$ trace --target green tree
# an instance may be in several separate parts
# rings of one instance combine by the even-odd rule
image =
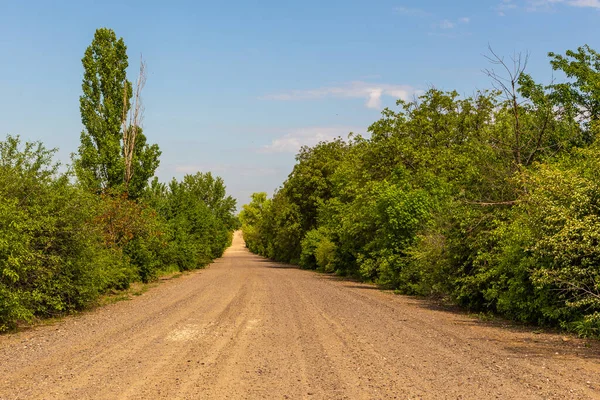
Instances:
[[[96,191],[117,188],[123,184],[125,176],[125,169],[122,126],[130,108],[133,91],[131,82],[127,80],[126,70],[129,65],[126,46],[122,38],[117,39],[115,32],[107,27],[96,30],[92,43],[86,50],[82,62],[84,69],[84,76],[82,86],[83,93],[80,97],[80,109],[82,121],[85,128],[81,134],[81,143],[75,163],[75,170],[80,181],[87,187]],[[142,131],[138,129],[134,152],[133,168],[135,172],[128,189],[131,197],[137,197],[153,175],[159,163],[160,152],[157,145],[148,145]]]
[[[181,271],[200,268],[206,265],[213,259],[221,256],[231,241],[233,231],[238,223],[233,213],[236,207],[235,200],[226,194],[226,188],[222,179],[211,174],[199,172],[193,175],[185,175],[182,181],[173,180],[167,185],[160,183],[155,179],[145,191],[145,199],[159,214],[166,222],[170,258],[167,262],[175,266]]]
[[[251,201],[249,204],[243,205],[243,208],[239,215],[239,218],[242,224],[242,229],[243,235],[246,245],[251,251],[262,255],[266,255],[266,246],[267,238],[265,234],[261,229],[261,225],[266,221],[263,214],[268,210],[270,203],[265,192],[251,194]]]
[[[558,83],[553,85],[554,95],[558,100],[562,108],[572,117],[576,117],[587,128],[585,134],[588,142],[593,141],[599,128],[600,118],[600,54],[586,44],[575,51],[569,49],[564,56],[553,52],[549,52],[550,62],[553,69],[564,73],[571,81]]]

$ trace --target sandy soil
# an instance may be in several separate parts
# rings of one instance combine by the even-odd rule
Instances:
[[[0,399],[491,399],[579,399],[600,398],[600,343],[509,326],[496,322],[482,322],[463,313],[438,309],[430,302],[379,291],[371,286],[345,281],[271,262],[250,254],[244,247],[240,235],[236,234],[233,246],[208,269],[168,281],[130,301],[120,302],[48,325],[0,337]]]

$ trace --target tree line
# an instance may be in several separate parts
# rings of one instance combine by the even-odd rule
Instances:
[[[296,264],[304,268],[356,277],[408,294],[442,296],[472,310],[497,313],[517,321],[561,327],[584,336],[600,336],[600,149],[597,138],[600,128],[600,54],[587,45],[563,54],[549,53],[550,65],[564,80],[541,85],[526,72],[527,57],[517,56],[507,61],[491,52],[492,68],[486,71],[494,86],[468,97],[432,88],[412,101],[398,100],[396,109],[384,109],[380,119],[369,126],[369,138],[350,134],[347,140],[338,139],[302,148],[296,157],[297,164],[281,188],[269,199],[265,193],[255,193],[240,215],[244,237],[251,251],[279,261]]]
[[[102,28],[97,30],[82,60],[84,69],[80,109],[83,126],[80,146],[71,166],[65,170],[53,158],[55,150],[47,149],[41,142],[24,142],[17,136],[7,136],[0,144],[0,332],[13,328],[19,323],[83,309],[96,301],[104,293],[127,288],[134,281],[148,282],[163,273],[201,268],[220,256],[228,245],[238,222],[235,216],[236,201],[227,194],[223,180],[209,173],[198,173],[164,184],[154,178],[161,152],[156,144],[149,144],[141,126],[143,114],[141,94],[145,81],[145,64],[141,61],[140,74],[134,86],[127,78],[128,59],[125,42],[110,29]]]

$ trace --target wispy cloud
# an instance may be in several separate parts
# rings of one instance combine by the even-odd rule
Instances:
[[[548,11],[553,9],[554,5],[565,2],[562,0],[527,0],[525,6],[526,11],[532,12],[541,11]]]
[[[381,107],[382,96],[386,96],[398,99],[408,100],[414,95],[421,92],[408,85],[381,84],[358,81],[354,81],[338,86],[331,86],[305,90],[294,90],[286,93],[272,94],[264,96],[261,99],[286,101],[295,100],[304,100],[328,98],[364,98],[366,107],[376,109]]]
[[[442,20],[437,26],[442,29],[451,29],[455,28],[456,24],[456,23],[449,20]]]
[[[515,4],[514,4],[513,0],[501,0],[501,1],[495,8],[496,12],[501,16],[505,16],[507,11],[512,10],[517,8],[519,7]]]
[[[404,7],[401,6],[399,7],[394,8],[394,12],[401,15],[411,16],[418,17],[428,17],[432,15],[428,12],[422,9],[418,8]]]
[[[600,0],[573,0],[568,2],[571,6],[578,7],[582,7],[595,8],[600,9]]]
[[[429,32],[428,35],[434,37],[440,37],[450,39],[455,39],[472,36],[472,32],[458,32],[450,30],[444,30],[446,31]]]
[[[395,13],[405,16],[424,18],[432,20],[439,18],[436,15],[419,8],[401,7],[397,7],[394,9]],[[435,29],[448,30],[453,29],[462,24],[467,24],[472,20],[468,17],[462,17],[457,19],[453,19],[445,18],[438,22],[431,25]],[[434,35],[436,34],[430,31],[429,35]],[[510,0],[502,0],[505,1],[512,1]]]
[[[441,28],[439,29],[446,30],[453,29],[460,25],[467,24],[470,22],[470,18],[467,17],[463,17],[456,20],[453,20],[445,19],[434,26],[437,28]]]
[[[554,10],[556,6],[560,5],[579,8],[591,8],[600,10],[600,0],[525,0],[521,2],[518,2],[514,0],[503,0],[495,8],[499,15],[504,16],[509,10],[522,9],[529,12],[550,11]]]
[[[547,8],[557,4],[563,4],[569,6],[583,8],[593,8],[600,9],[600,0],[528,0],[529,5],[529,9],[534,11],[540,8]]]
[[[338,137],[346,138],[350,132],[359,133],[363,133],[367,130],[359,127],[343,126],[330,126],[326,127],[311,127],[295,129],[291,130],[280,137],[275,139],[268,145],[262,146],[258,151],[261,153],[297,153],[302,146],[313,146],[322,141],[327,141],[332,140]]]
[[[172,167],[175,173],[188,174],[193,174],[197,172],[210,172],[217,175],[221,174],[234,172],[239,175],[250,177],[258,177],[275,175],[278,171],[276,168],[268,168],[252,165],[216,164],[179,164]]]

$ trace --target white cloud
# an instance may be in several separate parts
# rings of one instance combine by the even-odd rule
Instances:
[[[400,6],[402,7],[397,7],[393,10],[398,14],[406,16],[425,18],[437,18],[435,14],[430,13],[422,9],[416,8],[404,7]],[[457,25],[462,24],[467,24],[471,21],[469,17],[463,17],[456,20],[444,19],[440,22],[432,25],[435,29],[436,28],[444,30],[454,29]],[[501,0],[504,1],[512,1],[510,0]]]
[[[438,26],[442,29],[452,29],[457,25],[453,22],[448,20],[442,20],[444,21],[440,22]]]
[[[600,9],[600,0],[568,0],[566,1],[555,1],[558,2],[563,2],[569,6],[585,8],[593,8]]]
[[[328,127],[311,127],[295,129],[288,132],[282,136],[272,141],[271,144],[263,146],[258,151],[262,153],[297,153],[302,146],[313,146],[322,141],[329,141],[339,137],[346,138],[350,132],[359,133],[363,133],[367,129],[356,127],[342,126]]]
[[[401,6],[402,7],[397,7],[393,10],[398,14],[409,16],[422,17],[426,17],[430,16],[430,13],[418,8],[403,7]]]
[[[444,31],[442,32],[429,32],[428,35],[434,37],[441,37],[451,39],[455,39],[459,38],[468,37],[472,35],[472,33],[468,32],[457,32],[459,33],[452,31]]]
[[[292,100],[303,100],[318,99],[330,97],[337,98],[363,98],[366,100],[365,105],[369,108],[381,108],[381,100],[383,96],[393,97],[397,99],[410,100],[413,95],[421,92],[408,85],[401,85],[370,83],[362,81],[354,81],[340,86],[334,86],[305,90],[296,90],[285,93],[268,95],[262,99],[287,101]]]
[[[453,21],[454,20],[445,19],[443,20],[434,27],[436,27],[443,30],[447,30],[456,28],[459,25],[467,24],[471,22],[469,17],[463,17],[458,19]]]
[[[560,5],[581,8],[589,8],[600,9],[600,0],[524,0],[523,7],[527,12],[548,11],[553,10],[555,6]],[[496,8],[500,16],[504,16],[506,11],[508,10],[520,8],[515,2],[514,0],[503,0]]]
[[[505,16],[507,11],[512,10],[518,8],[518,6],[512,2],[514,1],[512,0],[502,0],[500,4],[497,5],[495,9],[500,16]]]
[[[526,0],[526,11],[532,12],[550,10],[556,4],[565,2],[562,0]]]

